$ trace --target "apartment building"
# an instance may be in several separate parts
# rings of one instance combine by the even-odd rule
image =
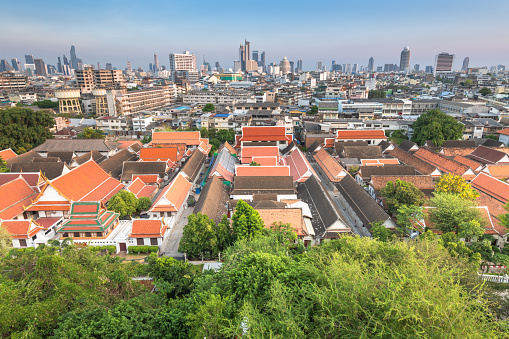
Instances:
[[[190,104],[196,103],[197,104],[204,104],[208,103],[217,104],[230,104],[251,102],[255,103],[255,97],[253,93],[242,91],[189,91],[182,95],[183,103]]]
[[[173,93],[175,89],[167,85],[157,86],[152,88],[130,91],[124,90],[121,94],[116,97],[117,109],[118,115],[129,115],[145,110],[155,109],[170,105],[173,101],[174,95]]]
[[[125,87],[125,79],[123,75],[121,70],[94,70],[93,67],[87,67],[82,70],[75,70],[76,79],[77,83],[80,88],[82,92],[91,92],[95,88],[118,87]]]
[[[0,73],[0,90],[12,91],[16,91],[26,89],[27,85],[27,77],[15,73],[7,72],[3,72],[5,73]]]

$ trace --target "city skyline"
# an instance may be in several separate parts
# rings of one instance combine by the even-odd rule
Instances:
[[[128,60],[136,68],[141,67],[146,70],[155,53],[159,55],[159,63],[168,67],[168,57],[170,53],[180,53],[187,50],[212,62],[219,61],[223,67],[232,68],[234,60],[238,60],[238,45],[246,39],[251,43],[251,50],[266,51],[267,57],[266,64],[277,63],[285,57],[292,61],[302,59],[304,70],[314,70],[317,61],[322,61],[329,71],[333,59],[339,64],[348,63],[367,67],[370,56],[374,57],[376,67],[388,63],[399,64],[401,50],[407,44],[412,50],[412,64],[433,65],[436,54],[445,52],[457,55],[453,69],[460,69],[463,58],[470,57],[470,67],[477,67],[508,64],[509,46],[500,43],[496,35],[490,36],[484,33],[484,24],[479,20],[471,20],[467,26],[463,17],[475,14],[471,1],[452,1],[445,3],[432,0],[424,8],[413,5],[398,6],[402,1],[392,1],[392,6],[366,11],[335,2],[323,1],[314,2],[313,6],[318,10],[341,10],[336,20],[317,20],[311,25],[294,25],[292,17],[306,12],[304,2],[280,3],[261,1],[248,13],[262,20],[256,25],[240,25],[233,30],[231,23],[210,25],[206,20],[192,20],[193,29],[181,29],[185,23],[189,24],[190,16],[175,14],[182,13],[195,13],[203,8],[200,3],[189,4],[178,2],[151,1],[131,4],[107,4],[93,0],[87,8],[73,3],[70,8],[63,8],[55,1],[48,1],[42,12],[35,1],[28,0],[26,10],[20,12],[12,2],[4,4],[5,11],[10,14],[1,21],[0,26],[11,33],[0,36],[1,59],[24,59],[24,55],[29,54],[44,60],[46,64],[57,65],[57,56],[68,55],[71,44],[76,47],[76,54],[85,63],[93,65],[111,63],[119,69],[125,68]],[[205,12],[209,17],[245,15],[243,6],[235,7],[227,1],[219,8],[212,6]],[[139,15],[148,8],[158,8],[158,14],[167,13],[172,20],[156,20],[152,17]],[[502,31],[505,27],[503,21],[492,21],[493,32]],[[509,10],[509,3],[496,0],[499,11]],[[325,38],[324,29],[347,33]],[[440,4],[441,12],[435,11],[434,3]],[[377,3],[368,0],[365,8]],[[392,14],[398,20],[387,20]],[[57,16],[60,20],[48,20]],[[7,27],[16,27],[15,32]],[[271,10],[266,9],[270,2]]]

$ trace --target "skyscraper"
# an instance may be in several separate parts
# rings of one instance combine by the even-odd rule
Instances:
[[[371,56],[368,62],[368,72],[373,72],[374,70],[374,58],[372,57]]]
[[[20,69],[18,69],[18,62],[17,58],[13,58],[12,60],[11,58],[11,63],[14,70],[16,71],[20,71]]]
[[[106,63],[105,69],[108,70],[112,70],[112,64],[110,63]]]
[[[317,65],[316,68],[316,70],[322,70],[322,65],[323,65],[322,61],[318,61],[316,65]]]
[[[198,70],[197,61],[196,56],[188,51],[184,51],[182,54],[174,53],[169,54],[169,63],[170,61],[169,69],[171,72],[182,71],[188,71],[197,72]]]
[[[414,70],[415,72],[419,72],[420,70],[420,64],[415,64],[414,66]]]
[[[58,59],[57,66],[57,71],[60,73],[62,73],[62,68],[61,59],[60,57],[56,58]]]
[[[409,65],[410,67],[410,54],[411,54],[408,44],[407,47],[406,45],[401,53],[400,61],[400,65],[399,70],[402,72],[408,73],[410,70]]]
[[[41,59],[34,59],[35,69],[35,74],[36,74],[40,76],[47,76],[47,68],[43,60]]]
[[[75,48],[76,47],[72,45],[70,51],[70,59],[71,63],[70,65],[72,69],[78,70],[79,68],[78,64],[78,60],[76,56]]]
[[[153,71],[155,73],[159,71],[159,66],[158,55],[156,54],[154,54],[154,58]]]
[[[299,72],[302,71],[303,67],[302,66],[302,59],[299,59],[297,62],[297,68]]]
[[[5,59],[1,59],[3,60],[0,60],[0,72],[4,72],[13,70],[13,69],[9,63]]]
[[[256,50],[252,52],[252,60],[253,60],[258,63],[259,59],[259,54],[258,50]]]
[[[245,45],[240,44],[239,53],[239,57],[241,64],[241,70],[244,72],[253,70],[253,64],[249,62],[251,59],[250,44],[251,43],[246,40],[245,41]],[[257,62],[256,65],[258,65]]]
[[[359,71],[359,67],[358,63],[356,63],[354,65],[353,64],[352,73],[358,73]]]
[[[435,76],[437,72],[450,72],[452,71],[452,67],[454,60],[454,54],[450,54],[443,52],[436,56],[434,71]]]
[[[261,54],[261,56],[259,66],[261,66],[263,71],[265,71],[265,64],[266,66],[265,62],[266,58],[265,60],[265,52],[264,50]]]
[[[462,69],[463,72],[467,72],[468,71],[469,61],[469,57],[466,57],[463,62]]]
[[[291,73],[294,73],[295,68],[294,67],[294,61],[290,61]]]
[[[63,65],[69,65],[69,63],[67,58],[64,54],[63,56]]]
[[[280,63],[279,68],[280,66],[280,71],[282,75],[285,75],[291,72],[291,67],[290,63],[287,58],[286,55]]]
[[[25,60],[27,64],[34,64],[34,60],[33,55],[25,55]]]

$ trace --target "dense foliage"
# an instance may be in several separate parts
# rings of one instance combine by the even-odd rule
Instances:
[[[238,200],[235,211],[232,217],[232,224],[234,235],[236,239],[251,239],[256,236],[261,234],[264,227],[264,223],[259,214],[255,209],[248,204],[242,200]]]
[[[59,104],[58,101],[44,100],[36,102],[35,102],[31,105],[41,108],[46,108],[57,109],[59,108]]]
[[[436,146],[439,147],[447,140],[458,140],[462,138],[465,126],[463,124],[452,117],[438,110],[430,110],[420,116],[412,125],[414,132],[411,140],[419,145],[424,145],[427,140],[433,141]]]
[[[210,103],[207,103],[202,109],[203,112],[211,112],[215,110],[216,109],[214,105]]]
[[[10,148],[18,154],[23,153],[45,142],[48,139],[53,137],[49,129],[54,126],[54,120],[50,113],[46,111],[40,111],[36,112],[27,108],[11,107],[13,108],[0,109],[0,149],[5,149]]]
[[[386,98],[386,92],[383,90],[370,90],[368,94],[368,97],[369,99],[374,98]]]
[[[77,135],[77,138],[82,139],[103,139],[105,138],[105,134],[100,130],[96,130],[92,128],[88,127],[86,128],[84,128],[83,132]]]
[[[145,265],[129,263],[85,249],[69,246],[64,249],[41,247],[35,250],[17,251],[0,262],[2,270],[11,272],[2,277],[0,288],[0,332],[2,336],[33,338],[53,337],[58,338],[308,338],[428,337],[439,338],[475,337],[486,338],[503,337],[508,325],[499,318],[506,315],[507,305],[487,303],[493,293],[478,284],[475,266],[464,259],[460,249],[447,248],[431,234],[412,242],[392,241],[383,242],[366,238],[346,237],[308,249],[297,247],[276,227],[265,235],[237,242],[226,251],[224,264],[220,270],[201,273],[199,266],[152,254]],[[153,278],[156,288],[153,293],[129,277],[148,274]]]
[[[150,199],[146,197],[142,197],[138,199],[133,193],[125,190],[121,190],[114,195],[109,201],[107,205],[108,209],[112,210],[120,214],[120,217],[130,216],[136,213],[141,211],[145,211],[149,209],[152,203]]]
[[[473,200],[479,196],[479,193],[471,187],[471,185],[467,182],[460,176],[456,175],[452,173],[448,173],[442,175],[435,185],[435,191],[443,193],[452,193],[458,195],[464,199]]]
[[[429,216],[430,221],[435,224],[435,227],[445,233],[450,232],[458,233],[468,227],[475,227],[476,224],[484,227],[484,221],[481,216],[481,212],[471,200],[465,199],[454,193],[435,193],[434,197],[430,199],[430,203]]]
[[[389,211],[392,213],[396,212],[402,205],[409,205],[422,206],[425,200],[425,196],[423,192],[410,182],[404,181],[397,179],[395,182],[389,181],[385,187],[381,189],[380,193],[382,197],[384,197]]]

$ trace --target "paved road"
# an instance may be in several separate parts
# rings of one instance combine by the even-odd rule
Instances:
[[[368,230],[362,227],[355,226],[355,224],[343,208],[340,202],[338,197],[340,193],[337,190],[323,172],[318,164],[314,160],[312,160],[308,156],[308,160],[313,167],[319,178],[321,179],[322,183],[327,190],[330,196],[340,211],[344,220],[352,230],[356,234],[361,236],[372,237]]]
[[[171,230],[169,236],[163,243],[162,249],[163,255],[167,256],[183,258],[185,254],[178,252],[179,244],[183,234],[183,229],[187,222],[187,216],[193,212],[194,208],[193,207],[189,207],[184,210],[180,218],[175,224]]]

